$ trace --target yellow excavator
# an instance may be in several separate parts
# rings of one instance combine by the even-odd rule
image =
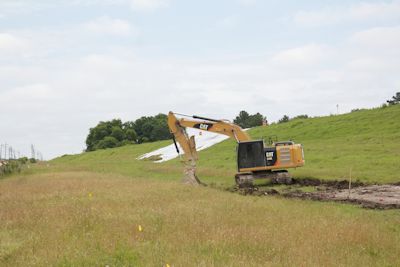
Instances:
[[[236,184],[241,187],[253,185],[254,179],[264,178],[275,180],[279,182],[289,182],[291,178],[286,169],[301,167],[305,164],[303,149],[301,144],[296,144],[292,141],[277,142],[273,142],[271,146],[265,146],[263,140],[251,140],[250,136],[239,126],[226,120],[219,120],[196,116],[190,116],[182,114],[174,113],[170,111],[168,115],[168,125],[174,141],[177,152],[180,153],[178,143],[184,152],[183,161],[185,163],[184,178],[185,183],[197,185],[201,183],[196,174],[196,162],[198,159],[194,136],[189,137],[185,129],[189,127],[205,131],[226,135],[236,140],[237,144],[237,173],[235,177]],[[177,119],[176,115],[182,117]]]

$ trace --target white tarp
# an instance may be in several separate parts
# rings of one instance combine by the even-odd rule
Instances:
[[[185,128],[189,136],[195,135],[196,149],[199,151],[205,149],[214,145],[224,140],[229,138],[228,136],[214,133],[200,130],[192,128]],[[152,156],[160,156],[162,159],[154,162],[162,162],[170,160],[175,158],[179,156],[177,152],[174,144],[170,145],[142,155],[137,159],[143,159],[148,158]],[[183,151],[178,144],[181,154]]]

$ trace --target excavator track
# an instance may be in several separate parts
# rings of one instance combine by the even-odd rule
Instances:
[[[286,171],[267,171],[267,172],[245,173],[239,173],[235,175],[235,180],[237,185],[242,188],[243,187],[252,187],[255,179],[266,179],[270,180],[274,183],[279,184],[291,184],[292,182],[292,178],[290,174]]]

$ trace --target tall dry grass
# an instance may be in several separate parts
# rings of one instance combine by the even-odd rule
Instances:
[[[125,176],[84,172],[49,172],[49,173],[15,177],[0,181],[0,266],[163,266],[167,263],[171,266],[391,266],[400,266],[400,212],[363,210],[349,205],[290,200],[273,197],[246,197],[210,188],[191,188],[172,181],[166,182],[154,180],[134,179]],[[143,231],[137,230],[140,224]]]

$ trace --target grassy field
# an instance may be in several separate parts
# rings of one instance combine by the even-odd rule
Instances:
[[[353,205],[288,199],[273,196],[267,197],[244,196],[209,187],[190,187],[180,184],[182,167],[178,159],[162,164],[136,160],[138,156],[170,143],[165,141],[60,157],[52,161],[32,166],[21,174],[0,179],[0,266],[168,266],[274,266],[400,266],[400,212],[396,210],[365,210]],[[334,179],[345,177],[351,167],[356,178],[370,182],[391,182],[400,181],[398,172],[400,144],[399,125],[400,106],[355,112],[344,115],[293,121],[284,124],[250,130],[254,138],[276,134],[282,139],[292,139],[305,145],[307,166],[293,172],[295,176]],[[226,141],[200,153],[199,175],[205,182],[231,186],[235,169],[235,143]]]
[[[2,180],[0,184],[0,266],[167,266],[250,266],[400,266],[400,213],[394,210],[390,211],[365,210],[349,205],[292,200],[273,197],[246,197],[215,189],[201,187],[195,188],[182,185],[175,181],[164,181],[101,173],[77,171],[67,171],[18,176]],[[137,228],[140,224],[142,231]]]

